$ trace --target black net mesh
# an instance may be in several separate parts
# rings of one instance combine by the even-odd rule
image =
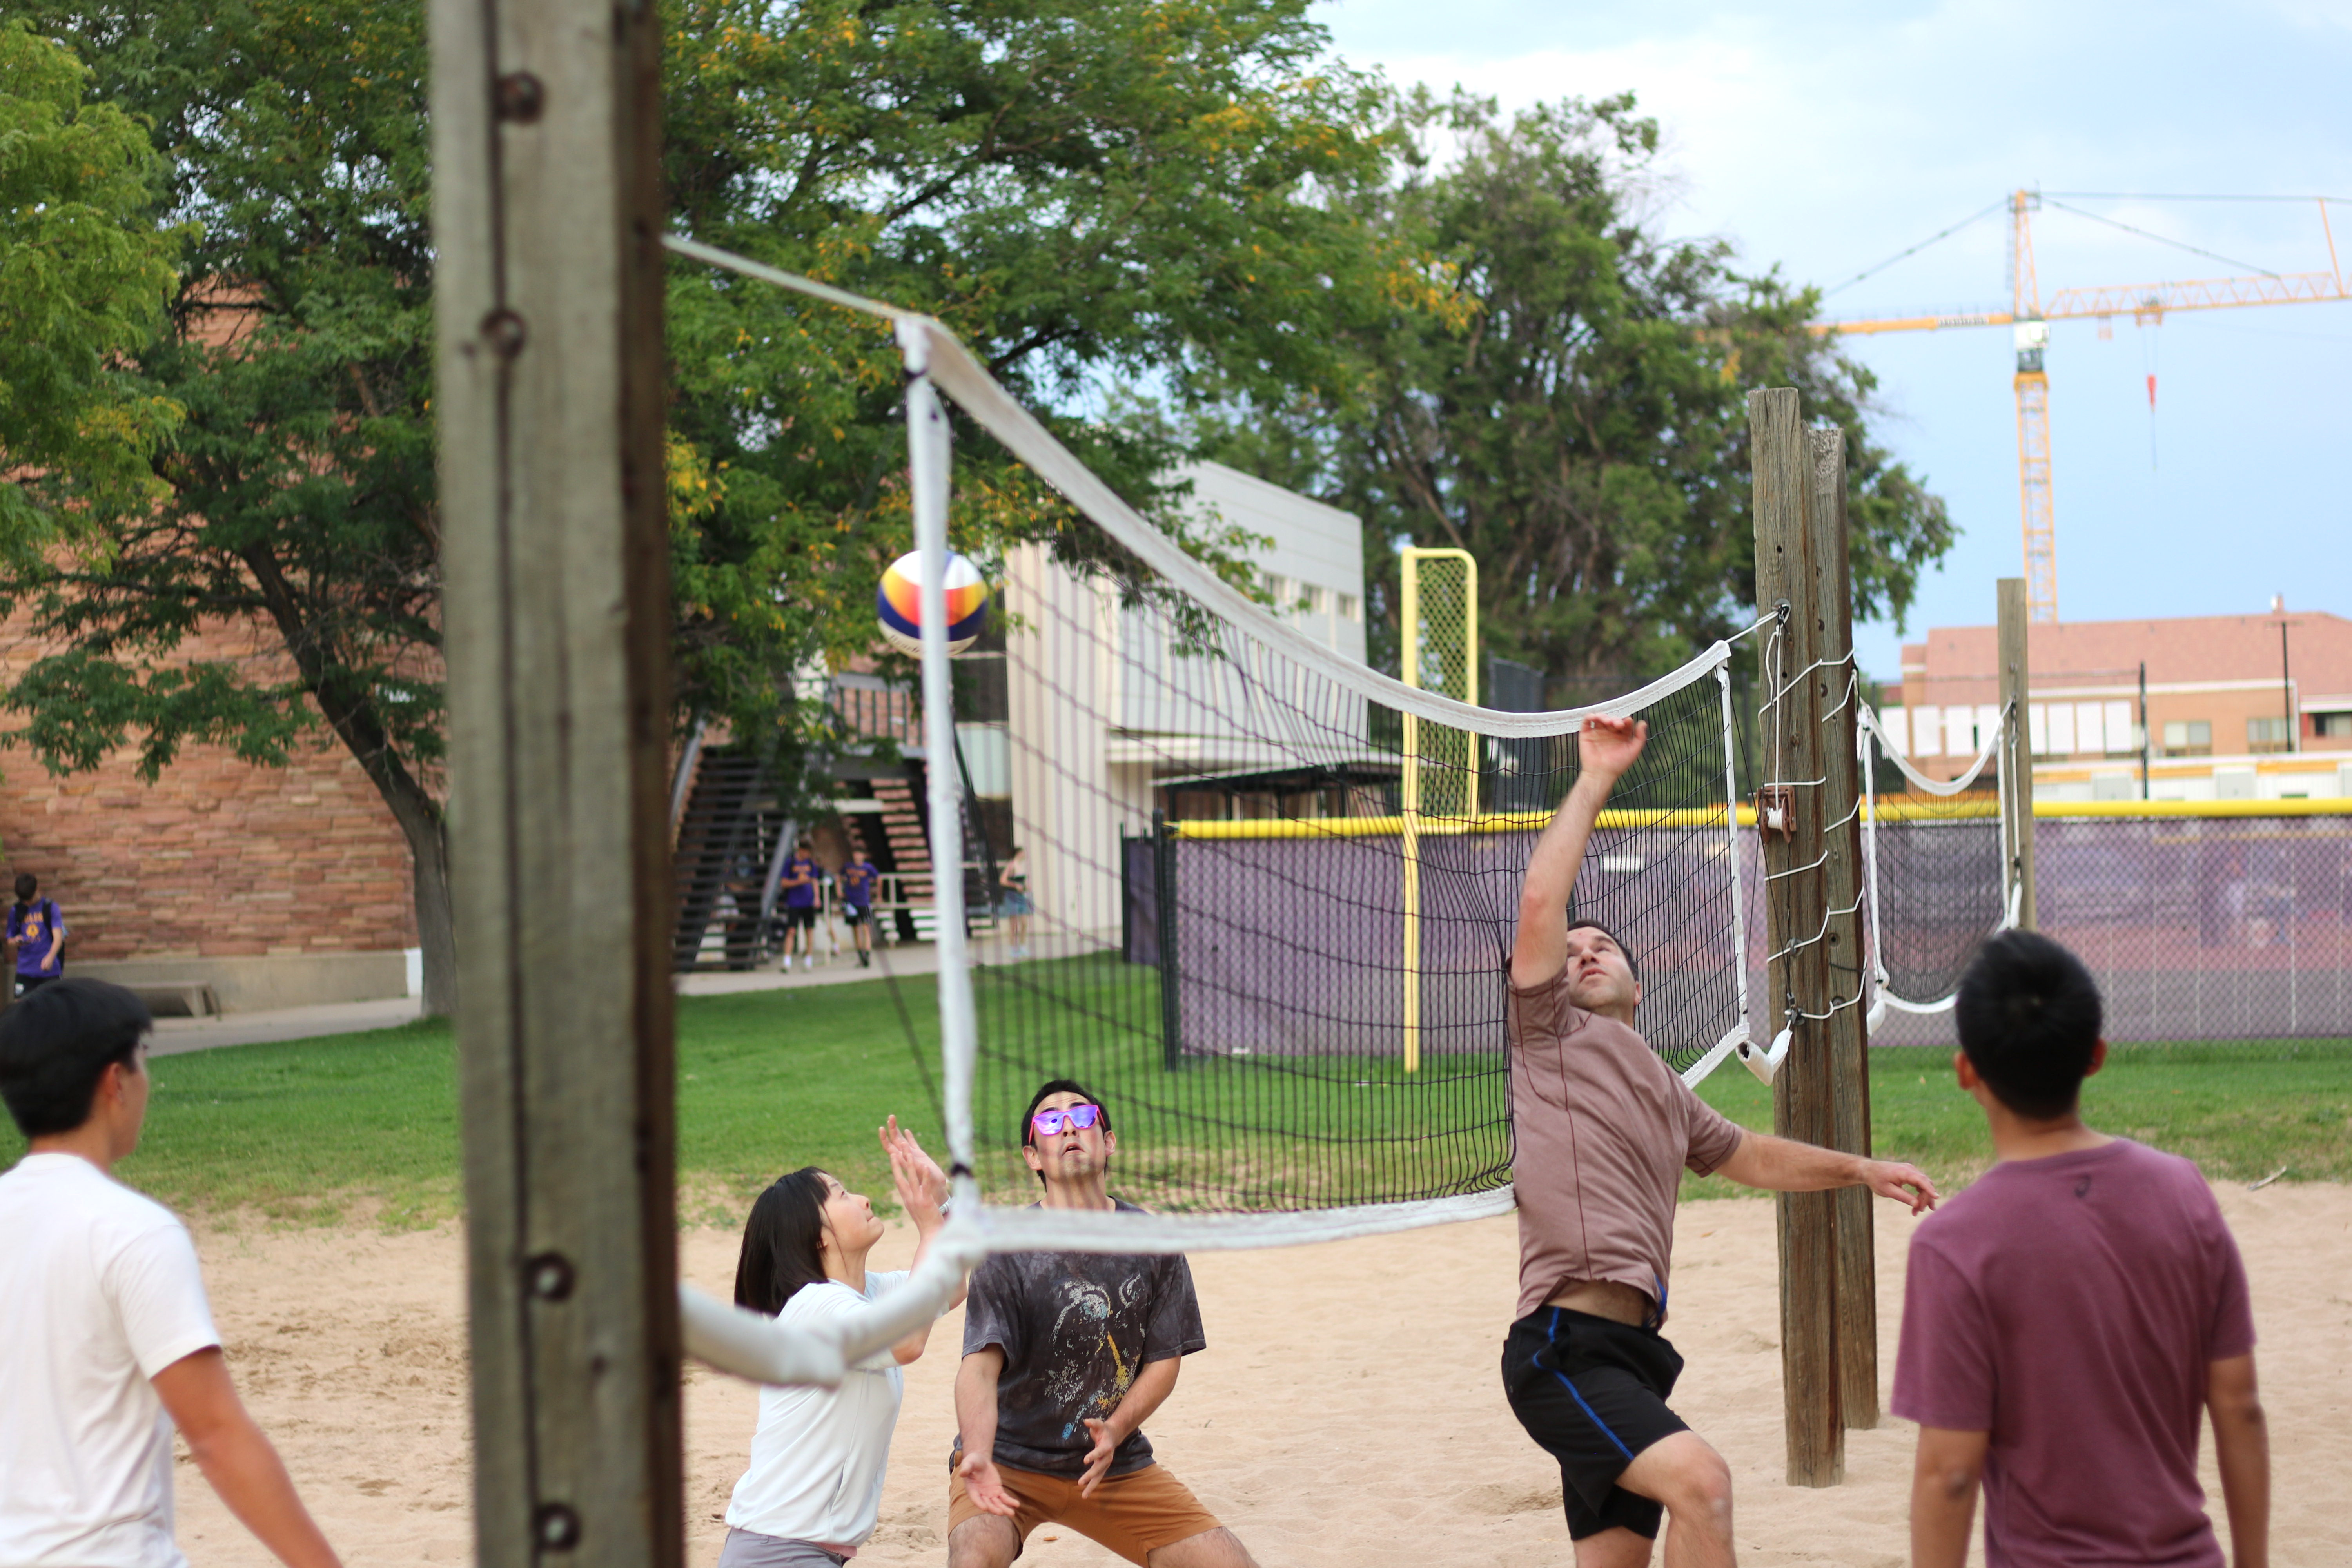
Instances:
[[[1006,565],[1004,778],[1010,840],[988,847],[992,864],[1021,849],[1024,881],[973,950],[979,1024],[973,1105],[982,1180],[999,1198],[1035,1190],[1019,1152],[1024,1114],[1040,1083],[1069,1077],[1103,1100],[1119,1141],[1116,1184],[1127,1194],[1174,1212],[1276,1211],[1404,1201],[1488,1191],[1508,1181],[1511,1156],[1506,1035],[1507,970],[1523,869],[1535,836],[1577,775],[1573,733],[1502,739],[1415,720],[1189,605],[1136,600],[1108,581],[1083,579],[1027,549]],[[1727,830],[1723,697],[1710,668],[1641,709],[1651,742],[1591,840],[1573,913],[1607,923],[1636,960],[1646,992],[1638,1022],[1677,1070],[1695,1063],[1740,1022],[1733,856]]]
[[[1911,1002],[1930,1003],[1951,995],[1975,950],[2003,919],[2003,855],[1999,786],[1989,772],[1979,786],[1948,798],[1914,790],[1878,795],[1875,847],[1878,900],[1875,955],[1892,994]]]

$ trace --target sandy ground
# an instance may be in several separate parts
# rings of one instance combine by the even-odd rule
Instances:
[[[1514,1297],[1515,1235],[1508,1219],[1318,1247],[1192,1258],[1210,1339],[1149,1431],[1161,1458],[1247,1542],[1265,1567],[1375,1563],[1525,1565],[1569,1563],[1556,1468],[1517,1428],[1499,1391],[1496,1362]],[[353,1567],[471,1560],[461,1239],[454,1230],[404,1235],[206,1229],[199,1239],[234,1372],[331,1538]],[[1849,1436],[1845,1484],[1824,1491],[1783,1484],[1772,1205],[1765,1201],[1685,1204],[1678,1221],[1674,1338],[1688,1361],[1677,1408],[1727,1456],[1736,1476],[1738,1542],[1747,1563],[1897,1568],[1906,1562],[1910,1429],[1897,1420]],[[2274,1562],[2284,1568],[2335,1568],[2352,1560],[2352,1187],[2284,1186],[2220,1193],[2252,1272],[2275,1458]],[[944,1563],[945,1483],[960,1312],[940,1324],[930,1353],[910,1368],[878,1534],[856,1561],[871,1566]],[[751,1387],[695,1369],[688,1385],[689,1562],[715,1563],[724,1508],[756,1418]],[[196,1568],[268,1563],[182,1456],[179,1536]],[[1892,1372],[1908,1215],[1879,1205],[1883,1384]],[[735,1237],[698,1229],[682,1241],[688,1277],[720,1293],[731,1281]],[[1032,1538],[1024,1563],[1076,1565],[1118,1561],[1078,1536],[1050,1530]],[[901,1229],[883,1243],[877,1264],[902,1267],[913,1238]]]

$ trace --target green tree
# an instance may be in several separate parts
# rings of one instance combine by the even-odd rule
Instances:
[[[1816,299],[1771,277],[1740,276],[1725,242],[1664,238],[1655,221],[1657,124],[1636,114],[1632,94],[1501,114],[1492,101],[1459,93],[1443,101],[1420,93],[1399,101],[1398,124],[1415,144],[1452,148],[1444,165],[1416,155],[1395,184],[1372,193],[1367,217],[1398,246],[1446,258],[1473,311],[1464,328],[1427,310],[1398,311],[1351,341],[1361,368],[1356,398],[1299,397],[1271,405],[1244,395],[1194,427],[1192,439],[1207,454],[1321,496],[1365,518],[1370,569],[1386,586],[1376,625],[1388,662],[1395,659],[1395,545],[1467,548],[1480,563],[1481,626],[1490,649],[1543,669],[1557,699],[1659,672],[1753,618],[1753,552],[1745,395],[1753,386],[1796,384],[1810,414],[1846,431],[1856,615],[1904,614],[1923,568],[1945,553],[1952,536],[1943,503],[1871,438],[1871,373],[1802,329]]]
[[[160,164],[142,128],[114,105],[87,100],[87,71],[70,51],[14,19],[0,22],[0,548],[17,560],[36,558],[59,528],[90,512],[150,502],[160,489],[148,461],[173,427],[180,411],[171,401],[141,386],[122,361],[153,339],[175,280],[168,258],[176,236],[159,231],[148,216]]]
[[[1148,377],[1178,388],[1210,380],[1267,398],[1332,394],[1355,363],[1334,345],[1410,300],[1442,305],[1444,290],[1425,262],[1365,221],[1362,200],[1386,175],[1390,151],[1376,83],[1320,60],[1327,41],[1300,0],[676,0],[668,33],[668,181],[681,229],[775,265],[937,316],[1098,472],[1171,531],[1182,531],[1162,477],[1179,452],[1163,432],[1079,418],[1106,378]],[[681,262],[669,297],[677,434],[709,489],[677,558],[687,702],[743,721],[778,697],[772,671],[869,650],[874,586],[887,560],[910,547],[898,353],[883,324]],[[1057,499],[976,431],[960,427],[952,527],[960,548],[984,558],[1023,539],[1046,539],[1062,557],[1118,571]],[[1204,532],[1192,542],[1212,557],[1227,542]]]
[[[7,691],[34,753],[56,769],[84,768],[131,743],[151,777],[191,741],[226,742],[257,763],[280,762],[304,729],[321,722],[369,773],[412,848],[428,1011],[449,1005],[454,965],[443,823],[438,534],[431,433],[431,297],[423,7],[334,0],[98,0],[37,7],[36,26],[72,44],[105,97],[144,118],[169,171],[154,219],[200,223],[164,338],[135,357],[142,384],[187,409],[177,440],[151,465],[169,491],[159,503],[110,506],[103,533],[42,560],[7,563],[0,591],[34,598],[48,653]],[[1295,0],[665,0],[667,129],[675,226],[697,236],[942,317],[1077,447],[1164,519],[1174,510],[1154,483],[1173,448],[1078,418],[1094,379],[1114,374],[1316,395],[1352,363],[1331,351],[1341,333],[1434,288],[1430,272],[1364,223],[1359,195],[1384,168],[1372,84],[1312,65],[1325,41]],[[673,524],[680,708],[731,721],[738,737],[789,748],[822,721],[791,697],[793,673],[870,647],[879,565],[908,542],[898,359],[880,324],[681,262],[670,288]],[[957,542],[982,557],[1026,537],[1082,555],[1060,502],[984,441],[966,441],[957,468]],[[174,657],[194,629],[224,619],[272,627],[287,657],[283,677]]]
[[[177,438],[151,459],[161,500],[107,508],[104,527],[36,563],[15,563],[5,591],[33,599],[47,655],[31,665],[6,697],[28,720],[21,739],[52,769],[82,769],[131,744],[152,779],[190,742],[226,742],[246,760],[274,765],[320,724],[359,762],[403,831],[412,854],[428,1010],[448,1007],[454,963],[442,822],[437,539],[430,424],[430,268],[422,7],[170,0],[52,8],[34,24],[76,47],[102,97],[145,120],[167,172],[152,220],[196,225],[165,333],[134,358],[143,384],[186,410]],[[202,626],[247,624],[274,632],[283,659],[257,664],[183,659],[181,646]]]

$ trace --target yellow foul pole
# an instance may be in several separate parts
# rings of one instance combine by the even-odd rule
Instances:
[[[1477,594],[1475,560],[1464,550],[1408,548],[1400,552],[1401,679],[1414,689],[1433,689],[1474,705],[1477,700]],[[1402,1050],[1405,1071],[1417,1072],[1420,1062],[1423,971],[1421,846],[1431,802],[1426,793],[1423,727],[1414,715],[1403,715],[1401,827],[1402,859]],[[1476,821],[1479,805],[1478,775],[1481,739],[1475,731],[1432,726],[1427,742],[1459,770],[1460,784],[1442,787],[1435,804],[1439,832],[1463,832]],[[1434,561],[1458,572],[1458,577],[1442,572],[1432,584],[1459,586],[1458,605],[1439,592],[1424,605],[1421,567]],[[1434,682],[1423,679],[1430,664],[1434,663]]]
[[[1402,881],[1402,1056],[1405,1073],[1418,1071],[1420,1039],[1420,864],[1419,826],[1422,781],[1419,762],[1419,719],[1409,710],[1402,717],[1402,823],[1401,835]],[[1421,637],[1418,571],[1422,552],[1409,548],[1401,552],[1400,661],[1402,681],[1409,687],[1420,687]]]

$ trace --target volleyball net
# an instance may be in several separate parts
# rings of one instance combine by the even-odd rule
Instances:
[[[1748,1039],[1748,933],[1741,879],[1728,643],[1619,699],[1550,713],[1504,713],[1476,707],[1475,567],[1460,552],[1415,552],[1405,579],[1429,605],[1404,615],[1404,679],[1387,677],[1196,559],[1079,462],[939,324],[688,240],[670,239],[674,253],[893,322],[907,367],[910,490],[921,570],[921,692],[928,736],[957,733],[942,588],[953,451],[945,398],[1066,500],[1088,537],[1014,547],[1001,563],[1013,843],[1027,852],[1030,932],[1021,954],[998,937],[971,941],[961,878],[936,879],[943,1115],[954,1197],[949,1226],[919,1283],[820,1343],[687,1292],[688,1348],[722,1367],[772,1382],[833,1381],[838,1365],[902,1335],[979,1256],[1010,1250],[1144,1252],[1295,1244],[1506,1213],[1512,1205],[1507,1022],[1508,962],[1527,855],[1578,773],[1576,733],[1589,713],[1643,719],[1650,742],[1593,832],[1570,914],[1607,924],[1635,959],[1645,991],[1637,1025],[1669,1067],[1695,1084]],[[1074,1079],[1101,1099],[1118,1142],[1115,1183],[1155,1212],[1139,1215],[1035,1209],[1021,1123],[1040,1083]],[[928,767],[932,863],[966,863],[960,768]]]
[[[1936,780],[1919,770],[1887,736],[1874,710],[1865,704],[1859,710],[1858,739],[1864,792],[1864,869],[1873,1001],[1868,1026],[1874,1033],[1892,1012],[1924,1016],[1949,1011],[1968,963],[1988,936],[2019,923],[2021,889],[2019,834],[2030,830],[2017,786],[2030,763],[2020,745],[2015,704],[2000,708],[1969,765],[1951,780]],[[1881,760],[1893,776],[1881,779]]]

